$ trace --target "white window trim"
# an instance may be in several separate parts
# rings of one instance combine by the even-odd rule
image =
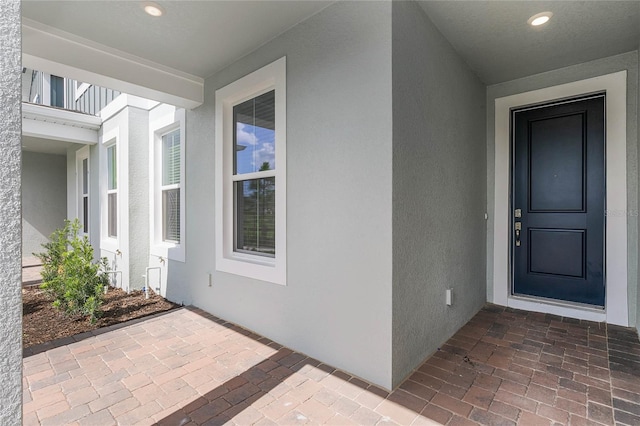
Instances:
[[[186,253],[186,197],[185,162],[186,140],[186,113],[184,109],[178,108],[165,104],[160,104],[151,111],[149,152],[150,169],[150,204],[153,210],[150,216],[150,253],[153,255],[185,263]],[[180,131],[180,243],[174,243],[163,240],[162,195],[162,136],[179,128]]]
[[[51,75],[49,74],[43,73],[42,95],[42,99],[38,103],[46,106],[50,106],[51,102]]]
[[[91,228],[91,170],[90,151],[89,146],[86,146],[76,151],[76,209],[76,215],[81,225],[81,231],[83,235],[90,236]],[[83,208],[83,201],[84,195],[82,186],[83,182],[82,163],[85,159],[87,160],[88,172],[88,177],[89,181],[87,186],[88,188],[87,196],[88,200],[88,209],[89,225],[87,234],[83,232],[84,225]]]
[[[63,93],[64,91],[63,98],[63,108],[66,109],[71,109],[71,106],[69,105],[68,98],[67,94],[70,87],[68,79],[63,77]]]
[[[116,151],[116,166],[116,178],[115,176],[116,184],[116,188],[110,189],[107,185],[107,238],[117,239],[119,233],[117,228],[119,224],[118,212],[119,202],[120,202],[118,194],[118,179],[117,175],[118,165],[118,159],[117,161],[118,151],[117,146],[114,142],[114,144],[107,146],[107,152],[108,154],[109,149],[114,148]],[[109,225],[110,219],[109,215],[110,211],[108,207],[109,196],[115,194],[116,206],[116,230],[115,235],[110,235]],[[108,173],[109,173],[109,168],[107,168],[107,182],[110,181]],[[109,156],[107,153],[107,159],[108,161]]]
[[[626,152],[626,87],[627,71],[622,71],[593,78],[495,99],[495,168],[493,250],[493,303],[510,307],[594,321],[600,321],[628,327],[627,227],[628,215],[627,197]],[[605,301],[605,310],[573,306],[563,303],[534,301],[511,295],[510,290],[511,277],[509,251],[511,234],[509,220],[511,210],[509,197],[510,181],[510,112],[513,108],[550,102],[602,91],[606,92],[606,211],[617,213],[606,216],[605,267],[606,292]]]
[[[215,143],[215,215],[216,243],[216,270],[281,285],[286,285],[286,99],[286,56],[216,91],[215,98],[216,120]],[[238,104],[275,89],[275,140],[276,216],[275,222],[276,230],[276,254],[274,258],[234,252],[233,154],[233,107]]]
[[[100,246],[102,250],[114,252],[119,249],[119,239],[122,234],[122,216],[121,212],[122,206],[122,191],[120,191],[122,181],[120,178],[122,174],[122,151],[119,141],[120,128],[116,128],[102,136],[100,147],[100,187],[101,213],[100,217],[101,231],[101,242]],[[116,145],[117,192],[118,196],[117,205],[117,237],[109,237],[108,228],[108,173],[107,150],[112,145]]]

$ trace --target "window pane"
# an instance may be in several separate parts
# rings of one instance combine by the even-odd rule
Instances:
[[[88,186],[89,176],[88,163],[88,159],[83,159],[82,164],[82,188],[83,194],[88,194]]]
[[[163,180],[162,184],[165,185],[180,184],[180,128],[162,137],[163,143]]]
[[[107,148],[107,153],[108,185],[109,190],[117,189],[117,164],[116,145],[113,145]]]
[[[108,195],[108,235],[111,237],[117,237],[117,193],[112,193]]]
[[[257,254],[262,254],[271,257],[275,257],[275,178],[269,178],[241,181],[235,183],[236,208],[235,226],[236,232],[236,251],[246,251]]]
[[[88,234],[89,230],[88,226],[89,216],[89,200],[88,196],[84,196],[83,199],[83,232]]]
[[[163,240],[180,243],[180,189],[163,190]]]
[[[51,106],[60,107],[64,107],[64,79],[58,76],[50,75],[50,94]]]
[[[242,174],[275,169],[275,91],[271,91],[237,105],[233,108],[234,144],[234,174]]]

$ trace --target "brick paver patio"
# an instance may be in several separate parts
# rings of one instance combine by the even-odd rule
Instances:
[[[555,424],[640,424],[640,344],[636,333],[630,329],[508,309],[488,305],[391,394],[352,376],[194,308],[187,308],[25,351],[24,366],[24,423],[51,425],[74,424],[86,425],[139,424],[189,425],[196,424],[254,424],[419,425],[439,423],[453,425],[490,424],[550,425]]]

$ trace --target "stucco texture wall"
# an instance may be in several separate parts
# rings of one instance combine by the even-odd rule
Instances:
[[[391,386],[391,120],[391,4],[384,2],[340,2],[330,6],[209,79],[205,83],[205,104],[187,115],[186,161],[188,190],[186,211],[187,241],[187,263],[169,262],[169,298],[178,302],[191,303],[291,347],[385,387]],[[284,56],[287,58],[287,287],[215,271],[214,205],[214,110],[215,90]],[[213,287],[208,286],[208,273],[213,273]]]
[[[0,4],[0,99],[0,155],[2,162],[0,169],[0,255],[0,343],[0,416],[0,425],[17,425],[22,423],[22,339],[21,268],[21,200],[20,191],[21,169],[21,47],[20,6],[19,0],[4,0]]]
[[[53,231],[64,226],[64,221],[67,216],[67,194],[66,157],[62,155],[45,154],[25,151],[22,155],[22,232],[23,256],[31,256],[33,252],[38,253],[43,251],[42,244],[46,242]]]
[[[629,325],[638,324],[637,307],[640,303],[638,299],[638,265],[639,259],[638,242],[638,216],[633,212],[638,212],[638,134],[637,130],[638,120],[637,98],[638,88],[638,51],[627,53],[593,61],[487,87],[487,169],[487,185],[489,189],[487,199],[489,216],[488,229],[493,230],[495,167],[495,102],[497,98],[586,79],[625,70],[627,71],[627,207],[629,213],[627,222],[628,280]],[[490,231],[487,236],[487,300],[493,300],[493,254],[494,246],[493,235]]]
[[[472,317],[485,303],[485,261],[486,149],[484,140],[485,126],[485,87],[442,36],[417,4],[412,2],[393,2],[393,380],[396,385]],[[446,306],[445,291],[453,288],[453,305]]]
[[[101,179],[98,191],[101,202],[100,223],[100,257],[105,257],[109,260],[112,271],[120,271],[116,276],[116,286],[126,289],[133,285],[130,272],[129,207],[129,145],[130,141],[129,124],[129,107],[127,107],[105,120],[100,131],[101,141],[98,146],[99,167]],[[117,145],[117,187],[118,233],[117,238],[107,238],[107,200],[106,196],[107,190],[107,173],[106,146],[111,142],[110,137],[114,137]],[[148,140],[140,142],[148,147]],[[148,204],[146,198],[143,203]]]
[[[128,114],[128,142],[127,147],[128,151],[129,173],[128,183],[129,187],[128,200],[121,200],[123,208],[128,209],[129,227],[129,235],[122,235],[129,240],[129,276],[131,289],[141,289],[145,282],[143,276],[148,265],[150,237],[149,216],[150,212],[149,201],[149,112],[138,108],[128,107]]]
[[[636,126],[638,141],[636,148],[640,153],[640,57],[638,63],[637,87],[636,106],[637,117]],[[640,283],[637,282],[640,280],[640,276],[636,276],[636,281],[638,284],[638,288],[636,288],[636,328],[640,333],[640,312],[637,311],[640,309]],[[640,267],[640,248],[636,254],[636,259]],[[637,193],[638,200],[640,200],[640,193]],[[638,56],[640,56],[640,49],[638,52]],[[640,184],[637,190],[640,191]],[[640,238],[639,234],[636,238]],[[639,47],[640,45],[640,39],[639,41]]]

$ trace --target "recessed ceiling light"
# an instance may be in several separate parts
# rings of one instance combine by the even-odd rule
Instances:
[[[551,12],[542,12],[532,16],[528,19],[527,23],[532,26],[540,26],[548,22],[553,15],[553,13]]]
[[[155,17],[159,17],[163,15],[164,11],[163,10],[158,4],[150,2],[147,2],[143,4],[143,8],[145,12],[151,16]]]

